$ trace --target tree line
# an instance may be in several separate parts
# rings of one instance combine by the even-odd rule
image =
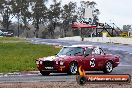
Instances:
[[[62,4],[62,2],[57,0],[52,0],[52,2],[50,5],[49,0],[0,0],[0,23],[5,30],[8,30],[11,24],[13,24],[14,20],[16,21],[18,25],[17,29],[18,29],[17,33],[19,38],[20,27],[22,27],[24,31],[25,30],[30,30],[29,25],[33,25],[35,29],[34,33],[37,38],[39,34],[38,33],[40,28],[40,24],[46,27],[51,38],[54,38],[54,33],[56,26],[60,25],[59,26],[63,29],[64,35],[62,36],[68,36],[65,34],[69,31],[70,25],[73,21],[82,21],[84,12],[84,8],[87,6],[91,6],[95,7],[96,3],[92,1],[81,1],[79,7],[76,2],[70,2],[66,4]],[[95,8],[95,12],[97,12],[100,10],[96,9]],[[96,18],[98,17],[96,16],[95,16]]]

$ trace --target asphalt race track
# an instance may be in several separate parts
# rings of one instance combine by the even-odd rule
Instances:
[[[6,83],[21,82],[36,82],[49,81],[53,81],[60,82],[64,81],[62,82],[69,81],[76,81],[76,75],[68,75],[65,73],[52,73],[48,76],[43,76],[38,72],[37,72],[33,74],[26,73],[24,74],[19,73],[21,74],[1,74],[0,77],[0,83]],[[132,75],[132,66],[120,66],[116,68],[115,68],[111,74],[128,74]],[[87,72],[87,74],[103,74],[103,72]]]
[[[31,40],[32,44],[42,44],[59,45],[66,46],[78,44],[83,44],[96,45],[100,46],[105,49],[106,52],[109,53],[115,54],[120,56],[121,58],[120,62],[121,62],[119,66],[115,68],[114,69],[112,73],[110,74],[130,74],[132,77],[132,46],[128,45],[123,45],[119,44],[117,45],[111,44],[97,43],[87,42],[71,41],[66,40],[62,41],[64,40],[52,39],[40,39],[39,39],[32,38],[27,40]],[[48,76],[42,76],[39,72],[35,71],[37,72],[25,73],[8,73],[6,74],[0,73],[0,83],[7,82],[31,82],[48,81],[75,81],[76,79],[76,75],[68,75],[65,73],[52,73]],[[87,74],[103,74],[103,72],[89,72],[88,70]]]

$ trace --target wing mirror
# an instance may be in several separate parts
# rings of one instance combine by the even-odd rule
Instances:
[[[89,56],[89,54],[85,52],[84,53],[84,57]]]
[[[89,56],[89,54],[84,54],[84,57]]]

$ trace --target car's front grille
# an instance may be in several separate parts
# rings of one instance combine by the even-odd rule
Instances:
[[[44,61],[43,64],[45,67],[53,67],[54,65],[54,61]]]

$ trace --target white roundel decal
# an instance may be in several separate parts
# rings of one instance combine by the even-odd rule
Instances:
[[[90,65],[91,67],[95,67],[95,58],[92,58],[90,61]]]

